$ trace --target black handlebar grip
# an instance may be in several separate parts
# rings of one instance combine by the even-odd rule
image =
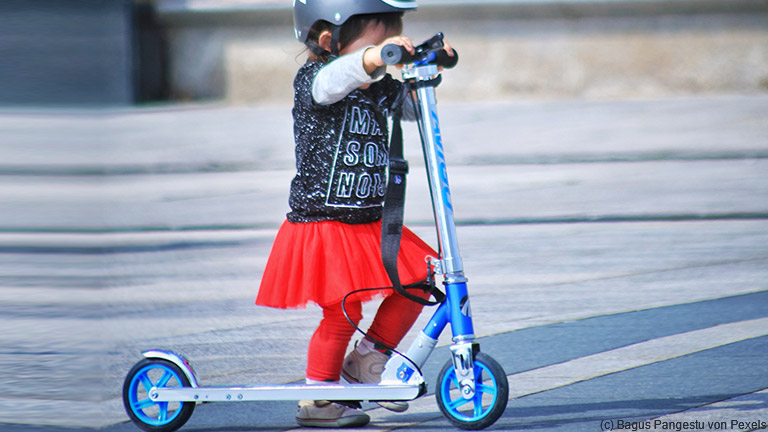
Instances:
[[[395,44],[387,44],[382,49],[380,54],[384,63],[388,65],[405,64],[414,62],[416,57],[412,55],[403,47]],[[447,68],[451,68],[457,65],[458,59],[458,53],[453,49],[453,56],[450,56],[446,51],[441,49],[435,53],[435,59],[429,63]]]
[[[380,54],[382,59],[385,64],[390,65],[403,64],[412,62],[413,58],[407,50],[401,46],[394,44],[386,44],[382,49]]]
[[[436,57],[435,64],[436,64],[445,68],[451,68],[455,67],[458,62],[459,58],[457,51],[454,48],[453,52],[453,56],[450,56],[445,50],[441,50],[436,53]]]

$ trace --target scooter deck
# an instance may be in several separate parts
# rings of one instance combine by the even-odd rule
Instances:
[[[149,398],[156,402],[226,402],[231,401],[330,400],[378,401],[403,401],[415,399],[426,392],[426,385],[402,385],[344,384],[335,385],[294,385],[230,387],[187,387],[175,388],[163,387],[150,389]]]

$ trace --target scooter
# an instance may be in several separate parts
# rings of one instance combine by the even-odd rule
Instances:
[[[317,400],[352,401],[409,401],[424,395],[428,391],[421,369],[436,346],[440,335],[450,323],[452,334],[451,356],[438,375],[435,393],[439,409],[454,427],[469,430],[483,429],[496,422],[506,409],[508,398],[508,385],[506,373],[494,359],[480,350],[474,334],[467,285],[459,252],[441,133],[436,107],[435,88],[440,82],[439,66],[452,67],[459,57],[445,54],[442,34],[438,34],[417,47],[413,56],[397,45],[387,45],[382,50],[382,57],[387,64],[405,64],[402,72],[403,80],[416,97],[410,100],[415,105],[435,217],[440,255],[429,263],[435,274],[442,275],[445,294],[425,328],[421,330],[404,355],[397,352],[388,359],[379,384],[304,385],[300,384],[241,386],[201,386],[191,363],[181,354],[164,350],[149,350],[142,353],[144,358],[134,365],[128,373],[123,386],[123,401],[127,413],[134,424],[145,431],[162,432],[175,431],[187,422],[197,404],[209,402]]]

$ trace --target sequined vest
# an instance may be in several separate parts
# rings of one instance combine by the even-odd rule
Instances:
[[[352,224],[375,222],[380,219],[386,190],[388,158],[388,113],[403,84],[388,74],[365,90],[356,89],[343,99],[331,105],[318,105],[312,98],[312,81],[323,64],[311,61],[300,68],[294,82],[295,95],[293,108],[296,163],[297,173],[292,181],[289,203],[292,211],[287,214],[288,221],[299,223],[334,220]]]

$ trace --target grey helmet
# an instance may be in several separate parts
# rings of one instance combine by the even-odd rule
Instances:
[[[294,0],[293,8],[295,36],[300,42],[305,43],[310,29],[318,20],[324,20],[341,27],[352,15],[399,12],[406,12],[417,8],[416,0]]]

